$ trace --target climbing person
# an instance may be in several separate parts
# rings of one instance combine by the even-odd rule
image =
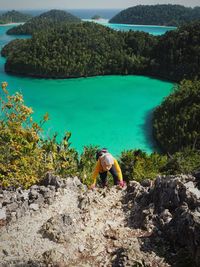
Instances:
[[[103,149],[97,151],[96,156],[97,163],[93,172],[92,179],[93,177],[93,182],[90,188],[93,189],[95,188],[98,174],[100,175],[101,181],[103,187],[107,186],[108,182],[107,181],[107,175],[108,171],[112,174],[114,182],[114,185],[118,185],[121,187],[125,186],[124,185],[124,183],[121,170],[119,165],[116,159],[109,153],[107,149],[103,148]]]

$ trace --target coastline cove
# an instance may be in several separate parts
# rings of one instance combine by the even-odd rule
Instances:
[[[83,149],[83,146],[92,144],[107,147],[113,154],[118,155],[123,150],[140,148],[150,153],[156,149],[151,136],[151,123],[149,123],[153,109],[161,103],[164,97],[168,96],[171,92],[173,87],[172,83],[143,76],[100,76],[88,78],[67,79],[63,80],[55,79],[41,79],[15,76],[4,73],[4,68],[5,58],[0,57],[0,81],[7,81],[9,85],[9,90],[13,93],[16,91],[23,93],[27,105],[32,107],[34,111],[34,116],[38,121],[48,111],[51,120],[44,125],[44,135],[50,136],[57,132],[59,137],[62,137],[66,131],[72,132],[72,147],[75,147],[80,153]],[[0,27],[0,45],[1,47],[16,37],[4,34],[10,26]]]

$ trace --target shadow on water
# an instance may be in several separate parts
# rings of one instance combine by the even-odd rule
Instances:
[[[149,147],[149,149],[156,152],[161,153],[161,151],[158,146],[154,138],[153,137],[153,124],[152,126],[153,120],[153,115],[154,109],[152,109],[148,111],[144,114],[144,123],[139,125],[140,129],[141,129],[146,141],[145,142],[145,146],[148,147]]]

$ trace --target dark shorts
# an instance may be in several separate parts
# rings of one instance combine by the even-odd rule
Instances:
[[[118,175],[116,169],[114,165],[112,165],[111,169],[109,171],[112,175],[113,176],[114,184],[115,185],[117,185],[119,181]],[[107,174],[108,172],[106,171],[104,172],[98,174],[100,174],[101,182],[103,187],[107,185]]]

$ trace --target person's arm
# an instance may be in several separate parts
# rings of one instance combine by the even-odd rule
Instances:
[[[123,181],[123,177],[122,174],[121,169],[116,159],[114,159],[114,165],[116,169],[118,175],[118,179],[121,181]]]
[[[100,161],[98,160],[96,164],[95,168],[92,175],[93,183],[92,185],[96,185],[96,180],[101,168]]]

